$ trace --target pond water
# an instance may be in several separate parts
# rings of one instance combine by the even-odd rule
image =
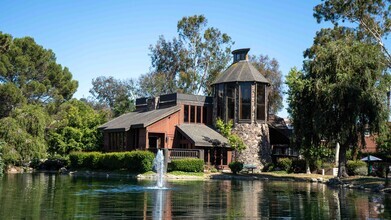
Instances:
[[[274,181],[249,181],[227,180],[193,181],[179,181],[166,183],[166,189],[157,189],[152,181],[138,181],[127,177],[120,178],[74,177],[66,175],[42,174],[9,174],[2,177],[0,183],[0,219],[187,219],[251,219],[272,218],[295,219],[365,219],[369,218],[386,219],[391,219],[391,196],[387,194],[379,194],[347,189],[332,189],[323,184]]]

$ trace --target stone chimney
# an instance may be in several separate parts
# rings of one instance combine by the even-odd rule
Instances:
[[[233,63],[239,62],[239,61],[243,60],[248,61],[248,53],[250,49],[251,48],[242,48],[244,49],[239,49],[232,51],[233,57]]]

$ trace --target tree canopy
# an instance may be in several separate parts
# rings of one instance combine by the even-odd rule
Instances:
[[[339,176],[346,175],[346,151],[350,148],[364,142],[364,131],[368,128],[373,131],[379,131],[381,124],[385,121],[386,115],[385,95],[388,87],[388,82],[383,73],[386,69],[385,60],[380,46],[371,42],[361,41],[354,36],[345,33],[338,35],[334,33],[341,33],[337,26],[335,29],[324,29],[318,33],[314,41],[314,45],[306,52],[306,59],[303,71],[292,70],[287,78],[288,89],[289,110],[295,129],[295,135],[299,142],[306,147],[319,147],[321,140],[340,142],[341,146],[339,158]]]
[[[259,72],[268,79],[271,84],[270,91],[268,97],[268,113],[275,114],[284,107],[282,101],[283,101],[282,78],[282,73],[279,68],[279,62],[274,58],[269,58],[269,56],[260,54],[262,55],[256,56],[254,55],[249,58],[250,61]]]
[[[133,80],[118,80],[111,76],[109,77],[101,76],[92,80],[92,88],[89,90],[93,97],[101,103],[103,103],[111,109],[114,115],[114,116],[118,116],[122,114],[133,110],[134,108],[135,90]]]
[[[172,41],[168,41],[161,35],[155,46],[150,46],[152,65],[152,72],[142,75],[139,79],[139,94],[149,96],[179,91],[185,93],[195,94],[202,93],[210,95],[212,91],[210,85],[216,78],[227,66],[230,60],[231,47],[234,43],[229,36],[218,29],[213,27],[207,27],[207,19],[202,15],[193,15],[195,16],[184,17],[178,22],[177,27],[178,36],[174,37]]]
[[[6,107],[1,114],[5,116],[9,113],[9,110],[16,106],[15,104],[25,101],[31,104],[46,104],[50,102],[62,103],[70,99],[76,90],[78,85],[77,81],[73,80],[69,69],[56,63],[56,59],[55,55],[50,49],[46,49],[35,43],[34,39],[30,37],[18,38],[13,38],[11,35],[0,33],[0,83],[3,87],[0,91],[2,92],[1,96]]]

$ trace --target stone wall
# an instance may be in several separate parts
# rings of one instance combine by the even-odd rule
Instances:
[[[266,163],[271,163],[271,149],[269,137],[269,129],[266,123],[255,123],[251,124],[235,124],[235,125],[232,131],[240,137],[244,142],[247,148],[238,156],[238,160],[246,164],[252,164],[257,166],[258,171],[262,169]]]

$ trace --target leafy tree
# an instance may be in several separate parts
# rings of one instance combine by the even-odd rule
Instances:
[[[43,108],[36,105],[27,105],[20,108],[15,109],[11,112],[10,116],[0,119],[0,141],[4,141],[3,152],[3,159],[6,164],[12,164],[21,165],[28,162],[34,158],[45,158],[47,146],[45,139],[45,129],[49,121],[49,117],[46,113]]]
[[[21,91],[14,83],[12,83],[6,82],[8,83],[0,84],[0,103],[2,103],[0,106],[0,118],[7,117],[15,108],[20,107],[24,104],[25,104],[26,100]]]
[[[346,151],[352,146],[357,146],[359,142],[364,143],[364,131],[368,125],[372,131],[378,131],[385,118],[385,92],[388,86],[387,81],[383,74],[385,69],[384,58],[380,47],[369,42],[358,41],[357,38],[347,35],[341,35],[340,39],[332,38],[333,33],[338,33],[337,29],[329,30],[325,29],[318,33],[313,46],[307,52],[307,59],[304,66],[304,73],[290,73],[288,80],[289,89],[288,93],[290,102],[289,109],[295,129],[296,138],[303,142],[305,146],[319,146],[320,139],[335,140],[341,143],[339,158],[339,176],[346,176]],[[296,77],[299,82],[294,82]]]
[[[2,153],[5,143],[6,142],[0,141],[0,177],[3,175],[4,171],[4,165],[5,165],[3,160]]]
[[[15,92],[17,96],[21,93],[30,104],[36,103],[41,104],[46,104],[52,102],[61,103],[70,99],[76,90],[78,85],[77,81],[72,80],[72,75],[69,70],[56,63],[55,54],[50,50],[45,49],[41,46],[35,43],[34,39],[30,37],[18,38],[13,38],[9,35],[0,32],[0,83],[5,84],[13,84],[14,88],[9,85],[5,91],[3,88],[2,92],[8,92],[7,96],[11,103],[6,103],[7,106],[13,106],[20,97],[15,97],[9,92]]]
[[[391,123],[387,123],[381,128],[382,130],[376,140],[377,144],[377,148],[379,151],[389,155],[391,154]]]
[[[246,147],[242,139],[237,135],[232,133],[232,129],[233,123],[231,119],[228,123],[224,123],[224,121],[219,118],[218,118],[216,122],[216,126],[219,131],[222,135],[228,139],[229,144],[232,148],[233,149],[239,153],[241,153]],[[235,161],[237,159],[236,155],[235,157]]]
[[[343,22],[347,21],[355,27],[355,31],[359,32],[360,35],[364,35],[373,39],[382,49],[385,54],[388,63],[388,67],[391,67],[391,56],[388,49],[384,43],[384,39],[387,37],[391,30],[391,7],[389,0],[351,0],[347,1],[333,0],[322,0],[322,3],[314,7],[314,16],[319,23],[323,21],[331,21],[335,26],[339,26],[339,22]]]
[[[107,120],[107,114],[103,111],[97,112],[84,102],[74,99],[62,104],[58,113],[53,116],[54,120],[50,126],[47,135],[47,139],[49,146],[48,152],[53,155],[59,154],[63,156],[68,154],[72,151],[97,151],[101,145],[100,141],[102,141],[101,132],[97,130],[97,127],[102,124]]]
[[[139,78],[141,94],[148,94],[152,91],[160,94],[179,91],[185,93],[190,93],[197,94],[203,91],[206,95],[212,93],[210,85],[216,78],[220,72],[226,68],[229,62],[231,49],[233,42],[228,35],[213,27],[207,27],[207,19],[202,15],[193,15],[195,16],[183,17],[177,24],[178,37],[170,41],[165,40],[163,36],[160,36],[159,40],[155,46],[150,46],[153,71]]]
[[[132,111],[134,108],[134,102],[135,94],[134,96],[135,89],[134,85],[133,80],[119,80],[113,77],[109,77],[101,76],[91,81],[93,86],[90,90],[90,92],[95,99],[102,103],[106,104],[114,112],[114,116],[118,116],[126,112]]]
[[[280,110],[283,108],[282,98],[283,94],[282,85],[282,73],[279,68],[279,64],[277,60],[273,58],[271,59],[266,55],[262,55],[256,56],[250,56],[250,61],[259,72],[268,79],[271,84],[271,89],[268,96],[268,112],[272,114],[276,114]]]

